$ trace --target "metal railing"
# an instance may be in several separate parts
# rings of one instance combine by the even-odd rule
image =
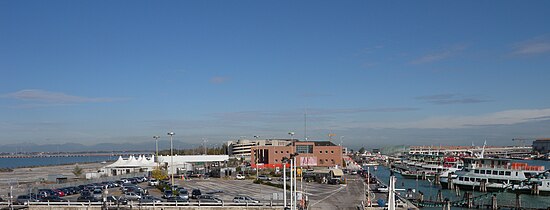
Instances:
[[[166,206],[182,206],[218,206],[222,207],[226,206],[259,207],[276,207],[283,206],[283,203],[268,202],[262,203],[245,203],[223,202],[218,203],[204,202],[169,202],[147,203],[141,203],[137,201],[135,202],[130,201],[125,205],[120,205],[110,202],[81,202],[67,201],[65,202],[29,202],[23,205],[12,205],[15,206],[77,206],[93,206],[122,207],[145,206],[149,207]],[[9,203],[5,202],[0,202],[0,207],[9,205]]]

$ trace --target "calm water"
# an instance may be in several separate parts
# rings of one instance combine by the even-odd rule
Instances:
[[[12,168],[34,166],[39,166],[54,165],[67,164],[89,162],[97,162],[114,160],[119,157],[107,156],[88,156],[86,157],[48,157],[26,158],[0,158],[0,168]]]
[[[397,180],[396,187],[403,189],[413,188],[424,193],[424,199],[428,200],[430,199],[435,200],[439,190],[441,190],[444,198],[448,198],[452,201],[461,200],[464,193],[464,191],[460,192],[460,196],[456,195],[455,191],[451,191],[446,189],[443,189],[439,186],[433,185],[428,181],[423,180],[405,179],[398,174],[396,174]],[[550,196],[534,196],[526,194],[522,194],[521,197],[523,207],[538,208],[546,208],[550,207]],[[498,194],[497,201],[500,204],[505,205],[503,204],[514,205],[515,203],[515,194],[505,192]],[[390,172],[386,167],[378,167],[378,171],[373,171],[371,167],[371,172],[384,182],[386,184],[388,183]],[[526,162],[530,165],[540,165],[545,166],[546,169],[550,169],[550,161],[530,160],[528,161],[517,161],[520,162]],[[480,201],[485,204],[490,204],[491,201],[488,197],[487,199]],[[442,209],[440,208],[422,208],[425,209]],[[482,194],[478,192],[473,192],[477,195]],[[460,209],[458,208],[453,208],[454,209]]]

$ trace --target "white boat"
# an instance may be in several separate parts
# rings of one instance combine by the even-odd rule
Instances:
[[[543,166],[529,166],[525,163],[513,163],[508,159],[478,158],[464,158],[465,167],[464,170],[455,172],[457,176],[452,181],[455,186],[470,190],[479,190],[484,184],[487,191],[493,191],[504,190],[507,188],[513,188],[519,186],[523,181],[545,171]],[[443,187],[445,187],[449,184],[447,179],[441,179],[440,181]]]
[[[511,191],[521,193],[529,194],[550,195],[550,170],[549,170],[542,173],[538,174],[533,177],[529,178],[518,185],[514,186],[511,190]]]

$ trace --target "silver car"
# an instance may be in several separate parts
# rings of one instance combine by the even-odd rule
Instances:
[[[199,195],[197,198],[200,203],[222,203],[222,200],[218,198],[211,195]]]
[[[139,194],[132,192],[128,192],[126,193],[121,197],[127,200],[131,200],[136,201],[141,199],[141,196]]]
[[[236,196],[235,198],[234,196],[233,202],[236,203],[259,203],[259,201],[250,197],[251,196]]]

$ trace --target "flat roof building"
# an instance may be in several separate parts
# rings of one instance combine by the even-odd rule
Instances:
[[[251,152],[251,148],[255,146],[285,146],[290,144],[293,142],[289,139],[253,139],[255,140],[247,139],[240,139],[236,141],[228,141],[227,145],[228,147],[228,155],[233,157],[242,158],[246,160],[250,160]]]
[[[533,142],[532,146],[534,151],[542,154],[549,153],[550,151],[550,138],[541,138],[543,139],[538,139],[534,141]]]
[[[296,158],[297,166],[306,168],[313,167],[329,167],[342,166],[343,164],[342,146],[339,146],[329,141],[298,141],[296,140],[292,143],[285,146],[255,146],[251,148],[251,166],[261,168],[282,168],[283,164],[283,159],[290,158],[291,154],[297,154]]]

